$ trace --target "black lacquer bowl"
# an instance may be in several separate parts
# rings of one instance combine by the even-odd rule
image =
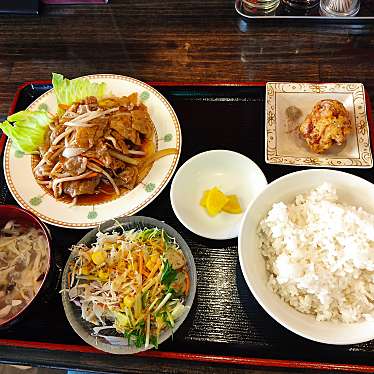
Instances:
[[[47,240],[48,248],[48,264],[43,279],[39,288],[35,295],[19,312],[11,316],[11,317],[0,322],[0,329],[4,329],[14,325],[17,322],[37,303],[41,301],[52,284],[56,272],[53,270],[55,269],[51,247],[51,236],[47,227],[32,213],[19,207],[11,205],[0,205],[0,227],[3,227],[8,221],[13,220],[20,225],[27,227],[33,227],[41,231]]]

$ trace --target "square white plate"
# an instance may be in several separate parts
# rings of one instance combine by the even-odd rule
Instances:
[[[280,82],[268,82],[266,86],[265,142],[265,159],[267,163],[300,166],[348,168],[373,168],[373,159],[370,147],[370,138],[366,107],[364,86],[360,83],[327,83],[323,84]],[[298,127],[305,118],[312,110],[314,105],[319,101],[324,99],[336,99],[343,103],[349,114],[353,129],[352,133],[348,135],[346,143],[342,146],[334,145],[323,154],[317,154],[311,151],[306,142],[299,134]],[[288,116],[286,110],[291,107],[295,107],[300,110],[298,119],[294,120]]]

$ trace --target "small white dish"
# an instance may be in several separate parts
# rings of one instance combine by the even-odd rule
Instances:
[[[373,215],[374,211],[374,184],[360,177],[340,171],[325,169],[308,169],[288,174],[270,183],[256,198],[248,208],[243,218],[238,241],[239,261],[243,275],[250,290],[258,302],[270,316],[284,327],[298,335],[317,342],[329,344],[343,345],[360,343],[374,339],[374,322],[365,321],[348,324],[328,321],[317,321],[315,316],[302,313],[293,308],[272,291],[268,285],[268,274],[266,270],[264,258],[259,248],[259,238],[257,234],[257,230],[259,223],[266,215],[274,203],[282,201],[287,204],[295,200],[296,195],[305,193],[327,181],[336,188],[340,202],[362,208]]]
[[[370,147],[370,132],[367,114],[365,88],[362,83],[326,83],[320,84],[284,82],[267,82],[266,87],[265,133],[265,161],[270,164],[282,164],[296,166],[343,168],[373,168],[373,159]],[[348,135],[346,143],[340,146],[334,145],[321,155],[311,151],[306,142],[299,134],[299,126],[311,111],[317,102],[325,99],[332,99],[339,100],[347,110],[353,127],[352,133]],[[287,114],[292,107],[296,118],[290,118]]]
[[[192,232],[206,238],[220,240],[237,238],[243,214],[230,214],[223,212],[214,217],[209,216],[205,209],[199,204],[204,191],[216,186],[226,194],[236,194],[239,199],[243,212],[252,201],[267,185],[266,179],[260,168],[250,159],[239,153],[226,150],[211,150],[192,157],[183,164],[176,173],[171,186],[170,197],[173,210],[180,222]]]

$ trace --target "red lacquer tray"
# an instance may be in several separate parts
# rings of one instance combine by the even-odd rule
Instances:
[[[352,346],[334,346],[315,343],[299,337],[285,329],[269,317],[252,296],[241,273],[237,252],[237,240],[215,241],[204,239],[191,233],[180,224],[172,211],[169,200],[169,190],[167,187],[154,202],[140,213],[165,221],[176,229],[187,240],[195,259],[198,276],[197,296],[190,314],[173,339],[162,344],[158,350],[149,351],[132,356],[115,356],[107,354],[85,344],[73,331],[65,318],[58,290],[58,273],[56,269],[56,283],[17,324],[6,330],[0,331],[0,361],[4,362],[113,372],[154,371],[155,365],[161,371],[184,367],[202,371],[214,366],[217,373],[220,369],[232,372],[244,366],[303,369],[332,370],[351,372],[374,372],[374,341]],[[150,83],[166,97],[174,108],[181,124],[183,143],[180,165],[191,156],[206,150],[217,148],[235,150],[253,159],[263,170],[269,182],[283,175],[302,168],[266,164],[264,160],[264,127],[265,83],[174,83],[154,82]],[[63,267],[68,255],[68,247],[84,236],[84,231],[58,228],[50,226],[57,267]],[[20,111],[51,87],[50,82],[28,82],[21,86],[16,94],[10,112]],[[1,175],[0,182],[0,203],[15,203]],[[373,169],[344,169],[374,182]],[[373,145],[373,126],[369,96],[366,100]],[[215,280],[222,279],[224,273],[225,289]],[[4,146],[5,136],[0,140],[0,149]]]

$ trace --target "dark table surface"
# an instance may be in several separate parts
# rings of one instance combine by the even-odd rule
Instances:
[[[17,87],[25,81],[49,80],[52,70],[72,77],[95,73],[113,73],[127,75],[146,81],[202,82],[279,81],[320,82],[363,82],[374,104],[374,22],[340,24],[304,22],[245,22],[235,13],[233,0],[190,1],[170,0],[127,1],[113,0],[109,5],[42,6],[39,16],[0,16],[0,116],[7,113]],[[101,366],[106,356],[89,353],[65,352],[63,361],[61,354],[43,349],[13,348],[1,347],[0,352],[0,362],[8,362],[56,367],[86,367],[90,369]],[[178,372],[221,372],[234,373],[249,370],[240,366],[202,364],[135,357],[124,366],[121,357],[114,357],[105,366],[107,371],[149,372],[153,371]]]

